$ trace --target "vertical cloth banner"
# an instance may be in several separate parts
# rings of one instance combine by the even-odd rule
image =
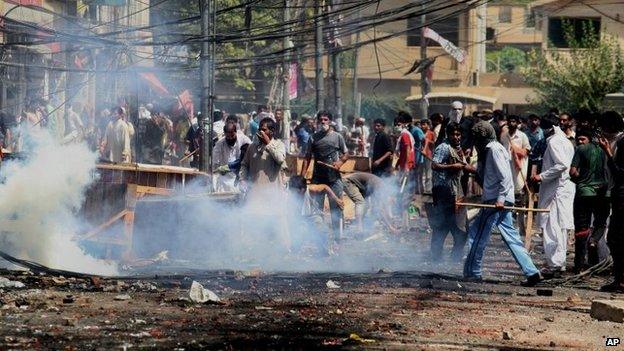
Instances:
[[[194,107],[190,91],[187,89],[182,92],[178,97],[178,110],[182,112],[182,109],[186,110],[187,116],[192,118],[194,115]]]
[[[290,100],[296,99],[298,96],[298,67],[297,63],[291,63],[289,69],[289,79],[288,83],[289,97]]]
[[[465,51],[459,48],[449,41],[441,36],[431,28],[426,27],[424,30],[424,37],[428,38],[435,41],[440,44],[443,49],[451,56],[460,63],[462,63],[465,61],[466,53]]]

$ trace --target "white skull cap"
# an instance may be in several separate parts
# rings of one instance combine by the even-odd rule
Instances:
[[[453,103],[452,101],[451,107],[454,109],[463,109],[463,104],[459,101],[454,101]]]

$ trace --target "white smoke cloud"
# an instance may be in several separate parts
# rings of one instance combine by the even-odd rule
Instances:
[[[5,179],[0,185],[0,236],[3,250],[19,258],[28,259],[53,268],[81,272],[110,275],[115,274],[117,270],[115,265],[94,258],[85,253],[73,239],[81,225],[75,214],[82,204],[86,187],[92,182],[96,159],[96,154],[92,152],[83,144],[60,145],[45,131],[35,130],[28,137],[29,148],[26,161],[4,161],[0,176]]]

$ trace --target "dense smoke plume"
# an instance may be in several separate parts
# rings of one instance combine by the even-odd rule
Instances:
[[[334,255],[328,256],[322,252],[331,237],[326,225],[317,225],[301,214],[302,200],[298,195],[271,187],[269,191],[251,191],[241,205],[229,204],[206,197],[187,196],[165,205],[161,201],[155,202],[146,201],[137,205],[134,245],[140,256],[149,257],[163,250],[169,250],[172,264],[201,269],[238,269],[243,270],[256,268],[269,271],[284,271],[297,272],[314,271],[337,272],[369,272],[381,269],[402,270],[414,270],[422,268],[423,258],[399,236],[390,234],[386,227],[375,221],[374,210],[365,223],[365,232],[356,237],[348,229],[340,248]],[[388,178],[389,188],[388,195],[396,194],[398,187]],[[205,188],[198,188],[187,192],[205,193]]]
[[[82,203],[85,189],[92,182],[96,159],[96,154],[90,151],[85,144],[76,144],[60,145],[46,131],[34,130],[25,137],[28,153],[27,159],[23,161],[10,160],[3,163],[0,176],[4,181],[0,184],[0,238],[2,242],[2,250],[17,257],[34,261],[53,268],[82,272],[105,274],[115,274],[117,270],[114,265],[94,258],[85,253],[73,239],[82,224],[74,215]]]

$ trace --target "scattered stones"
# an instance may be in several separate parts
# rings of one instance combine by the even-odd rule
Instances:
[[[504,341],[505,340],[513,340],[513,336],[512,336],[511,332],[507,331],[503,331],[502,336]]]
[[[118,295],[114,297],[114,300],[119,301],[123,301],[130,300],[132,299],[130,295],[126,294],[121,294],[123,295]]]
[[[17,281],[12,281],[4,277],[0,277],[0,288],[24,288],[25,286],[25,284],[21,282]]]
[[[592,300],[591,310],[590,314],[592,318],[620,323],[624,323],[624,300]]]
[[[341,287],[337,283],[331,280],[328,280],[326,283],[326,287],[330,289],[338,289]]]
[[[190,300],[196,303],[220,303],[221,301],[219,297],[215,293],[210,290],[203,287],[199,282],[193,281],[190,288],[189,293]]]
[[[74,299],[73,295],[66,295],[66,297],[61,301],[65,304],[70,304],[75,302],[75,297]]]
[[[553,296],[553,290],[551,289],[537,289],[536,292],[537,296]]]
[[[550,322],[554,322],[554,320],[555,320],[553,316],[546,316],[544,319],[545,321]]]
[[[75,318],[64,318],[64,325],[67,326],[76,326],[77,322],[77,319]]]

